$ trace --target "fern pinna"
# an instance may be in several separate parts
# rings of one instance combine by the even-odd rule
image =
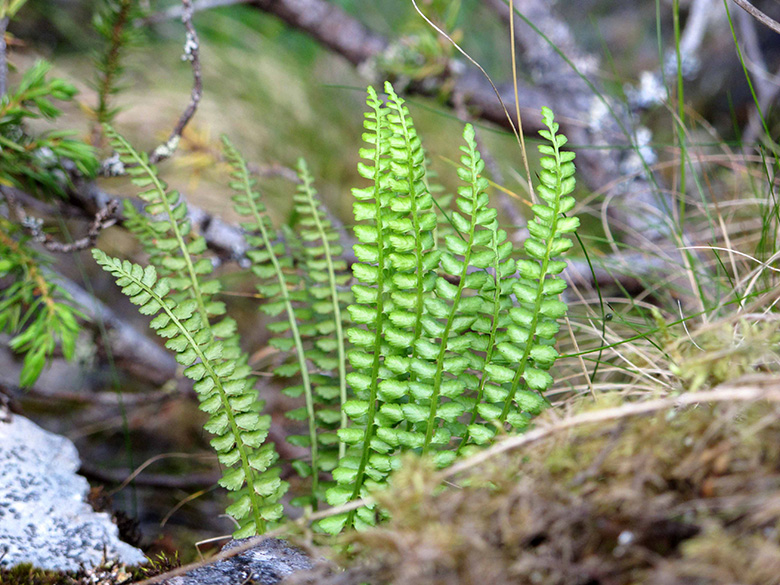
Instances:
[[[265,444],[271,418],[260,414],[263,404],[258,398],[246,357],[238,348],[235,323],[230,317],[211,322],[225,312],[224,304],[212,298],[220,289],[219,281],[205,279],[212,271],[212,261],[202,255],[206,248],[204,238],[192,235],[186,205],[177,192],[168,190],[145,154],[135,151],[127,141],[107,126],[105,131],[133,183],[143,190],[138,196],[145,202],[146,217],[136,213],[133,219],[134,230],[152,254],[148,268],[109,257],[99,250],[92,250],[96,261],[116,278],[123,291],[144,315],[154,316],[150,325],[166,342],[166,347],[175,352],[177,361],[185,367],[184,374],[193,380],[202,410],[210,415],[204,428],[216,436],[210,441],[226,471],[219,483],[234,493],[234,503],[226,509],[239,525],[236,536],[243,537],[265,532],[267,522],[281,518],[282,508],[278,500],[287,487],[279,478],[279,469],[272,466],[278,457],[271,444]]]
[[[513,245],[498,225],[495,209],[488,207],[487,182],[481,175],[484,168],[470,125],[464,131],[457,208],[448,218],[455,230],[438,250],[431,234],[436,221],[425,179],[425,156],[404,103],[386,83],[387,104],[369,87],[364,139],[369,145],[359,152],[368,162],[359,164],[358,171],[373,184],[353,191],[356,221],[369,221],[356,226],[355,303],[348,310],[356,326],[346,332],[354,348],[348,354],[353,370],[347,377],[354,397],[344,406],[354,425],[338,432],[340,439],[351,447],[333,474],[338,485],[327,492],[328,502],[335,506],[366,495],[371,489],[382,485],[398,460],[392,456],[399,448],[432,454],[439,467],[448,464],[469,445],[486,443],[502,425],[521,430],[546,403],[542,393],[553,382],[547,371],[557,356],[551,344],[565,306],[557,297],[566,283],[556,276],[566,264],[552,259],[571,245],[565,234],[577,228],[577,219],[562,216],[572,208],[573,154],[559,151],[565,141],[547,108],[542,115],[549,130],[542,135],[553,144],[540,147],[545,155],[540,192],[543,203],[534,206],[530,237],[524,246],[531,259],[515,263]],[[346,525],[365,526],[375,522],[374,510],[363,508],[324,520],[319,527],[336,533]]]

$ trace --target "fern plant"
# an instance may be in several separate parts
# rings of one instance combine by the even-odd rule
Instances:
[[[400,449],[432,454],[439,467],[447,465],[472,444],[484,444],[503,426],[521,430],[545,404],[542,392],[553,382],[548,370],[557,356],[552,344],[557,320],[567,307],[557,298],[566,282],[556,276],[566,264],[552,259],[572,245],[565,235],[577,229],[577,219],[562,216],[573,207],[573,154],[560,151],[565,142],[548,108],[542,113],[547,129],[540,193],[543,202],[533,207],[534,216],[525,248],[531,259],[514,262],[512,243],[498,226],[495,209],[488,207],[487,182],[481,175],[484,165],[475,144],[473,127],[464,129],[457,208],[449,217],[454,230],[439,249],[431,233],[436,224],[425,179],[424,152],[402,99],[386,84],[388,103],[384,104],[370,87],[364,137],[369,147],[361,150],[360,174],[371,181],[371,186],[354,190],[355,220],[369,222],[355,227],[357,264],[353,265],[355,304],[348,308],[355,326],[346,332],[355,348],[348,353],[353,370],[347,377],[355,397],[344,405],[354,424],[338,434],[351,447],[333,474],[338,485],[328,491],[328,502],[334,506],[354,500],[383,485],[398,460],[393,455]],[[345,525],[363,526],[374,522],[373,511],[361,509],[324,520],[320,527],[335,533]]]
[[[283,392],[304,402],[287,416],[304,423],[306,432],[289,438],[293,444],[307,448],[309,456],[292,464],[301,476],[310,480],[310,493],[293,500],[293,504],[315,507],[323,500],[333,506],[356,500],[385,485],[403,450],[431,456],[440,468],[492,440],[499,431],[522,430],[547,403],[543,395],[553,381],[548,371],[557,357],[553,341],[566,306],[558,297],[567,284],[559,275],[566,263],[557,258],[572,245],[567,236],[578,228],[578,219],[565,216],[574,207],[574,155],[561,149],[566,143],[549,109],[544,108],[541,182],[524,249],[528,258],[520,259],[489,204],[484,168],[471,125],[464,127],[455,209],[443,212],[449,227],[441,231],[426,170],[426,155],[404,100],[386,83],[384,100],[369,87],[359,174],[370,184],[353,190],[357,260],[347,273],[338,234],[318,197],[306,164],[299,161],[299,186],[293,200],[298,230],[276,231],[242,155],[224,138],[224,155],[230,165],[234,207],[242,217],[253,272],[260,280],[261,310],[271,317],[272,345],[288,357],[274,372],[293,381]],[[144,313],[156,315],[152,323],[195,381],[221,463],[231,468],[220,483],[241,495],[228,511],[241,522],[240,536],[260,532],[281,513],[277,500],[286,487],[271,466],[276,457],[270,445],[263,445],[269,419],[261,416],[246,357],[239,351],[231,319],[210,323],[225,310],[213,296],[219,292],[219,282],[205,279],[211,271],[202,238],[192,236],[185,205],[176,192],[169,192],[144,154],[139,154],[109,128],[107,133],[146,201],[145,215],[129,207],[130,225],[148,251],[155,270],[94,254]],[[370,504],[320,521],[319,528],[330,533],[373,525],[379,512]]]
[[[156,252],[150,256],[151,264],[144,269],[139,265],[109,257],[99,250],[92,250],[96,261],[116,278],[123,291],[144,315],[154,316],[150,325],[166,342],[166,347],[175,352],[177,361],[185,367],[184,375],[192,379],[203,411],[210,414],[204,428],[214,435],[211,444],[225,470],[219,484],[233,492],[235,502],[226,510],[239,524],[235,537],[244,537],[264,532],[268,523],[280,519],[282,509],[278,500],[287,488],[274,464],[277,456],[273,446],[265,443],[271,418],[260,414],[263,404],[258,398],[247,357],[239,350],[235,321],[230,318],[214,319],[225,313],[224,303],[212,299],[220,290],[219,280],[205,280],[212,271],[212,260],[202,255],[206,248],[204,237],[192,235],[186,205],[177,192],[169,191],[145,153],[140,153],[107,125],[105,131],[133,183],[143,190],[138,196],[145,202],[147,216],[135,215],[132,227],[144,243]]]

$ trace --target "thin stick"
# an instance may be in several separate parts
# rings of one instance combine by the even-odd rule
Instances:
[[[519,104],[519,99],[516,58],[516,50],[514,8],[514,0],[510,0],[509,4],[510,16],[510,40],[514,98],[515,102],[515,107],[521,151],[521,157],[523,162],[527,180],[529,193],[532,200],[536,201],[530,169],[526,150],[522,125],[522,121]]]
[[[780,34],[780,23],[779,23],[758,9],[746,0],[733,0],[737,5],[760,22],[774,31]]]
[[[182,13],[181,18],[186,30],[186,39],[182,59],[190,62],[193,75],[193,85],[189,103],[179,119],[166,142],[155,149],[149,156],[150,162],[154,164],[170,157],[176,151],[184,129],[194,115],[201,99],[203,90],[201,65],[199,55],[199,38],[192,22],[194,12],[192,0],[182,0]]]

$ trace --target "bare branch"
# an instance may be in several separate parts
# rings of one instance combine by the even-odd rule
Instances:
[[[186,37],[182,59],[190,63],[193,75],[193,85],[189,103],[179,119],[166,142],[155,149],[149,157],[151,163],[156,163],[168,158],[175,152],[184,129],[194,115],[201,99],[203,90],[202,79],[202,72],[199,52],[200,48],[198,35],[192,22],[193,14],[192,0],[182,0],[182,13],[181,18],[186,30]]]
[[[716,14],[715,7],[716,0],[693,0],[690,7],[688,17],[682,34],[680,40],[680,52],[684,60],[695,60],[698,64],[699,60],[699,52],[708,26],[711,21],[712,14]]]
[[[733,0],[737,5],[760,22],[774,31],[780,34],[780,23],[779,23],[758,9],[756,7],[746,0]]]
[[[163,10],[141,19],[133,23],[135,27],[153,24],[162,21],[181,18],[185,9],[180,5],[175,5]],[[247,3],[252,0],[195,0],[193,7],[194,13],[221,7]]]
[[[758,104],[752,104],[747,125],[742,137],[743,149],[746,153],[750,151],[763,130],[762,116],[774,101],[780,91],[779,69],[773,76],[768,70],[767,62],[760,48],[756,26],[756,21],[747,12],[737,12],[736,18],[741,38],[744,45],[744,58],[746,67],[751,71],[758,100]]]
[[[117,221],[115,216],[118,205],[118,200],[110,200],[96,211],[89,228],[87,236],[68,243],[59,242],[49,234],[42,231],[43,221],[39,218],[28,215],[22,205],[18,202],[15,189],[8,187],[0,187],[0,192],[6,200],[10,209],[16,216],[20,224],[33,239],[51,252],[70,253],[93,247],[101,231],[114,225]]]
[[[518,88],[525,129],[530,132],[540,129],[539,111],[543,105],[551,106],[556,112],[562,127],[573,143],[583,145],[578,157],[582,179],[591,189],[597,190],[618,176],[628,174],[642,163],[639,148],[604,150],[603,145],[635,144],[630,114],[598,93],[595,82],[598,60],[579,49],[567,25],[551,13],[549,3],[527,0],[516,3],[517,7],[549,37],[549,44],[529,27],[518,27],[516,36],[536,77],[534,86],[523,85]],[[390,44],[347,13],[324,0],[253,0],[252,5],[307,33],[360,68],[375,60]],[[461,101],[481,118],[509,128],[511,124],[482,73],[454,62],[435,78],[414,82],[405,90],[407,94],[433,95],[444,87],[452,87],[449,106]],[[671,202],[652,183],[649,171],[627,185],[620,210],[614,209],[629,229],[626,237],[634,244],[644,244],[647,239],[661,241],[674,239],[665,226],[648,222],[646,217],[665,216],[660,210],[671,209]],[[500,96],[510,110],[514,104],[512,87],[499,87]],[[500,0],[488,0],[504,17],[508,18],[508,7]]]
[[[251,4],[264,11],[274,15],[295,28],[307,33],[325,46],[349,60],[353,65],[360,66],[386,49],[389,44],[387,40],[371,31],[340,8],[324,0],[253,0]]]

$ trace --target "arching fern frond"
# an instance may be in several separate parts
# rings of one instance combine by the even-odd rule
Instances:
[[[167,339],[166,346],[177,353],[177,362],[188,367],[184,373],[192,379],[203,410],[211,415],[204,428],[217,436],[211,442],[224,466],[235,468],[225,474],[220,484],[234,492],[235,502],[227,510],[239,523],[238,536],[251,536],[265,531],[267,521],[278,519],[282,507],[275,502],[286,489],[286,484],[280,480],[278,470],[270,467],[277,457],[272,445],[263,445],[270,420],[258,414],[263,405],[257,398],[246,357],[239,347],[235,321],[229,317],[212,324],[211,319],[225,314],[225,304],[212,298],[221,288],[218,280],[207,280],[213,269],[212,261],[202,254],[207,250],[204,238],[193,234],[184,199],[176,191],[169,191],[145,153],[139,153],[120,135],[106,125],[104,130],[133,183],[142,190],[139,196],[144,202],[146,214],[130,213],[131,228],[149,253],[151,265],[144,271],[140,266],[109,259],[96,253],[96,260],[119,279],[119,283],[144,314],[158,314],[150,326]],[[163,277],[158,281],[158,270]]]
[[[156,167],[150,163],[146,153],[137,151],[128,141],[107,124],[104,130],[133,184],[142,190],[137,196],[144,201],[148,222],[136,215],[131,226],[150,256],[150,261],[168,278],[171,289],[174,293],[183,293],[180,298],[190,298],[195,300],[199,314],[205,323],[210,317],[225,314],[224,303],[211,300],[211,296],[218,292],[220,288],[218,281],[211,281],[204,284],[204,276],[212,273],[213,267],[210,258],[197,257],[206,250],[205,239],[191,234],[191,223],[188,217],[186,203],[177,191],[168,191],[167,186],[158,175]]]
[[[154,265],[143,268],[139,265],[109,257],[102,251],[95,249],[92,254],[98,264],[115,277],[118,284],[143,315],[153,316],[151,327],[166,340],[166,347],[175,352],[177,362],[186,367],[184,374],[193,381],[200,400],[200,408],[210,416],[204,428],[215,436],[210,442],[226,470],[218,484],[236,493],[236,501],[226,510],[240,525],[234,537],[241,538],[265,532],[267,522],[278,520],[283,512],[278,500],[285,490],[278,468],[272,467],[278,456],[271,444],[264,444],[270,425],[270,417],[258,414],[262,404],[258,399],[249,367],[238,360],[224,358],[224,343],[214,338],[208,326],[203,322],[194,299],[179,303],[170,298],[168,279],[158,279]]]
[[[164,181],[158,175],[156,167],[149,162],[147,154],[134,149],[127,140],[106,124],[104,131],[133,184],[142,190],[137,196],[144,202],[144,214],[137,211],[130,202],[126,202],[124,208],[128,218],[127,227],[137,238],[149,256],[149,262],[156,267],[158,273],[168,279],[171,298],[180,303],[190,298],[196,302],[201,319],[223,342],[227,357],[234,359],[245,359],[239,347],[233,319],[227,316],[214,325],[209,324],[214,317],[222,317],[226,313],[225,303],[214,298],[221,290],[221,284],[217,279],[209,278],[213,271],[212,259],[205,255],[207,245],[204,237],[193,233],[186,202],[177,191],[169,191]],[[227,335],[220,335],[227,331],[234,332]]]

